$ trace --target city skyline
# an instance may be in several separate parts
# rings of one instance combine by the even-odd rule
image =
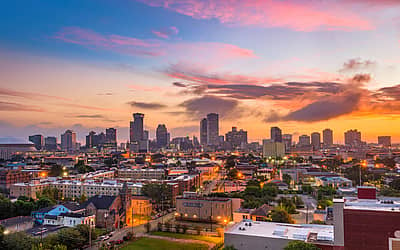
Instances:
[[[378,136],[391,135],[393,143],[400,142],[400,133],[397,128],[400,124],[399,69],[396,65],[400,62],[399,2],[394,0],[384,1],[336,1],[311,4],[302,0],[274,1],[231,1],[229,7],[222,1],[171,0],[166,2],[151,0],[113,2],[102,0],[95,3],[88,1],[70,1],[68,5],[50,1],[46,4],[7,2],[0,11],[5,21],[0,24],[0,80],[2,84],[0,91],[1,103],[0,136],[26,140],[29,135],[40,134],[59,137],[68,129],[75,131],[81,143],[89,131],[101,131],[112,126],[117,129],[119,142],[129,139],[129,123],[132,113],[146,113],[145,130],[149,130],[153,139],[158,124],[165,124],[172,137],[199,135],[199,121],[209,113],[219,113],[219,134],[225,134],[233,126],[246,129],[249,142],[268,138],[270,127],[276,126],[282,129],[282,134],[293,134],[295,140],[301,135],[331,128],[334,132],[334,142],[344,143],[343,132],[352,129],[361,130],[363,141],[376,142]],[[87,15],[75,15],[82,11]]]

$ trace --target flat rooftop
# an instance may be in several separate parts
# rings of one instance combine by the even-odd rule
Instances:
[[[241,235],[248,236],[252,236],[268,238],[274,238],[296,240],[301,240],[301,241],[318,243],[327,244],[333,244],[334,238],[334,226],[332,225],[299,224],[292,224],[269,222],[263,222],[247,220],[243,220],[242,222],[236,224],[225,231],[225,234]]]
[[[380,197],[377,199],[359,199],[355,197],[348,197],[344,198],[344,209],[364,210],[377,211],[400,212],[400,198],[386,197]]]

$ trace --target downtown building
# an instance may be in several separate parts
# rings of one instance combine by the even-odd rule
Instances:
[[[71,130],[67,130],[64,134],[61,135],[61,149],[64,151],[68,152],[72,152],[76,150],[77,148],[76,137],[76,133]]]
[[[220,145],[221,145],[221,138],[219,134],[219,115],[215,113],[209,113],[206,118],[203,118],[200,123],[200,143],[203,147],[206,146],[216,147]],[[222,144],[223,142],[223,135],[222,137]]]
[[[163,148],[167,147],[169,143],[168,132],[167,128],[166,128],[165,124],[159,124],[156,130],[156,137],[157,147],[159,148]]]
[[[323,130],[323,143],[324,147],[329,147],[333,145],[333,130],[332,130],[328,128]]]
[[[225,138],[226,142],[234,149],[240,148],[244,148],[247,144],[247,131],[242,130],[244,129],[237,130],[237,127],[232,127],[232,130],[227,133],[226,132]]]
[[[129,147],[130,151],[134,152],[138,152],[145,153],[149,151],[149,148],[148,131],[146,136],[144,129],[144,114],[140,113],[135,113],[134,112],[133,117],[134,120],[130,122],[130,143]]]

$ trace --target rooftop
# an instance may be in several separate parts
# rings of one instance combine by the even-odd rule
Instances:
[[[344,209],[364,210],[381,211],[385,211],[400,212],[400,198],[387,197],[383,197],[376,199],[359,199],[355,197],[347,197],[349,198],[344,198]]]
[[[225,234],[243,235],[260,237],[271,238],[276,238],[296,240],[303,240],[301,241],[320,243],[333,244],[334,238],[334,227],[331,225],[298,224],[291,224],[268,222],[264,222],[247,220],[243,220],[242,222],[236,224],[230,228],[225,231]]]

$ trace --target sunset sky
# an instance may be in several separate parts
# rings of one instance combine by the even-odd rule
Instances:
[[[375,143],[377,135],[392,135],[394,142],[400,142],[400,0],[164,0],[72,0],[66,1],[44,0],[14,0],[2,2],[0,13],[0,137],[26,138],[29,134],[39,133],[57,136],[70,127],[76,131],[80,140],[91,130],[99,132],[108,127],[115,127],[119,130],[118,141],[128,139],[128,128],[133,112],[145,113],[145,126],[153,138],[158,124],[165,123],[172,136],[198,135],[200,119],[210,112],[220,113],[220,133],[225,134],[233,125],[248,131],[250,142],[269,137],[269,127],[280,126],[284,133],[293,133],[296,141],[299,135],[323,130],[328,127],[334,130],[334,142],[343,142],[343,131],[356,128],[362,131],[363,140]]]

